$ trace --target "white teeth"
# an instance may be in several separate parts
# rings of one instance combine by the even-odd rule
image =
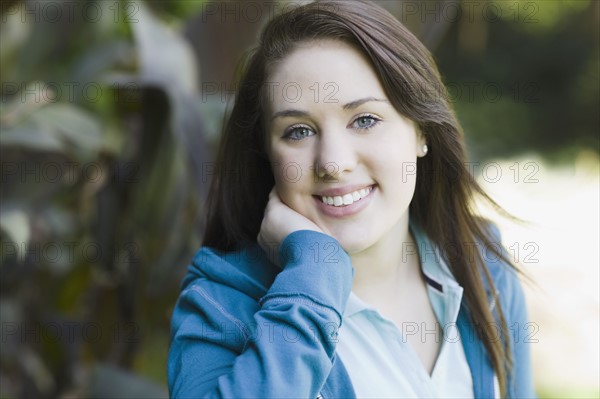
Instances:
[[[349,205],[365,197],[372,191],[372,187],[367,187],[367,188],[356,191],[346,194],[342,196],[336,196],[332,197],[324,196],[321,197],[323,203],[330,205],[333,205],[337,207],[344,205]]]

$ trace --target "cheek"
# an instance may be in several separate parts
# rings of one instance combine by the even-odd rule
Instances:
[[[310,217],[310,206],[312,199],[309,186],[305,183],[307,182],[306,171],[302,170],[299,164],[292,162],[282,165],[274,166],[273,169],[275,180],[275,185],[281,201],[293,210],[306,217]]]
[[[287,159],[274,157],[271,166],[275,181],[279,188],[288,187],[289,189],[293,188],[293,185],[301,181],[305,171],[302,170],[302,166],[297,162],[291,161]]]
[[[271,168],[274,177],[277,190],[281,198],[288,206],[292,206],[297,199],[298,195],[304,192],[303,188],[306,186],[306,182],[310,180],[311,172],[304,162],[298,159],[298,157],[288,153],[274,151],[271,155]]]
[[[416,154],[412,148],[405,147],[401,149],[393,150],[383,149],[378,152],[379,156],[373,159],[371,165],[379,182],[382,186],[382,190],[391,194],[394,196],[411,197],[416,183],[417,166],[416,165]]]
[[[304,185],[304,182],[311,180],[314,167],[312,166],[310,149],[299,151],[275,147],[269,155],[272,171],[276,182],[282,185],[293,183],[299,186]]]
[[[416,170],[416,153],[413,148],[406,145],[397,145],[397,143],[393,143],[388,146],[380,146],[372,153],[377,155],[370,157],[373,168],[377,168],[380,173],[387,175],[395,175],[399,177],[407,171]]]

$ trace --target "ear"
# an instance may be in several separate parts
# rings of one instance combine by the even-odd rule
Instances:
[[[417,148],[416,149],[417,157],[424,157],[427,153],[429,149],[428,150],[427,140],[425,136],[422,132],[420,128],[417,126],[415,127],[417,136],[416,144]]]

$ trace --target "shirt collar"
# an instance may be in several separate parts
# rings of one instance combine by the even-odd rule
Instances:
[[[365,303],[352,291],[351,292],[347,302],[343,317],[349,317],[364,310],[370,309],[370,307]]]
[[[417,252],[420,259],[421,269],[426,279],[428,286],[442,292],[447,287],[460,287],[449,268],[438,246],[430,240],[417,223],[411,220],[409,223],[409,228],[414,238],[416,246],[413,250]]]
[[[412,233],[417,247],[416,250],[420,258],[421,269],[427,283],[429,298],[439,323],[443,326],[456,322],[460,308],[463,292],[463,288],[459,285],[447,264],[439,247],[430,240],[417,223],[410,220],[409,227]]]

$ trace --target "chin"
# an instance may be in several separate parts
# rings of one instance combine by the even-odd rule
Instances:
[[[350,255],[356,254],[361,252],[368,248],[372,245],[369,238],[366,234],[355,234],[347,231],[340,234],[334,234],[332,235],[340,244],[345,251]]]

